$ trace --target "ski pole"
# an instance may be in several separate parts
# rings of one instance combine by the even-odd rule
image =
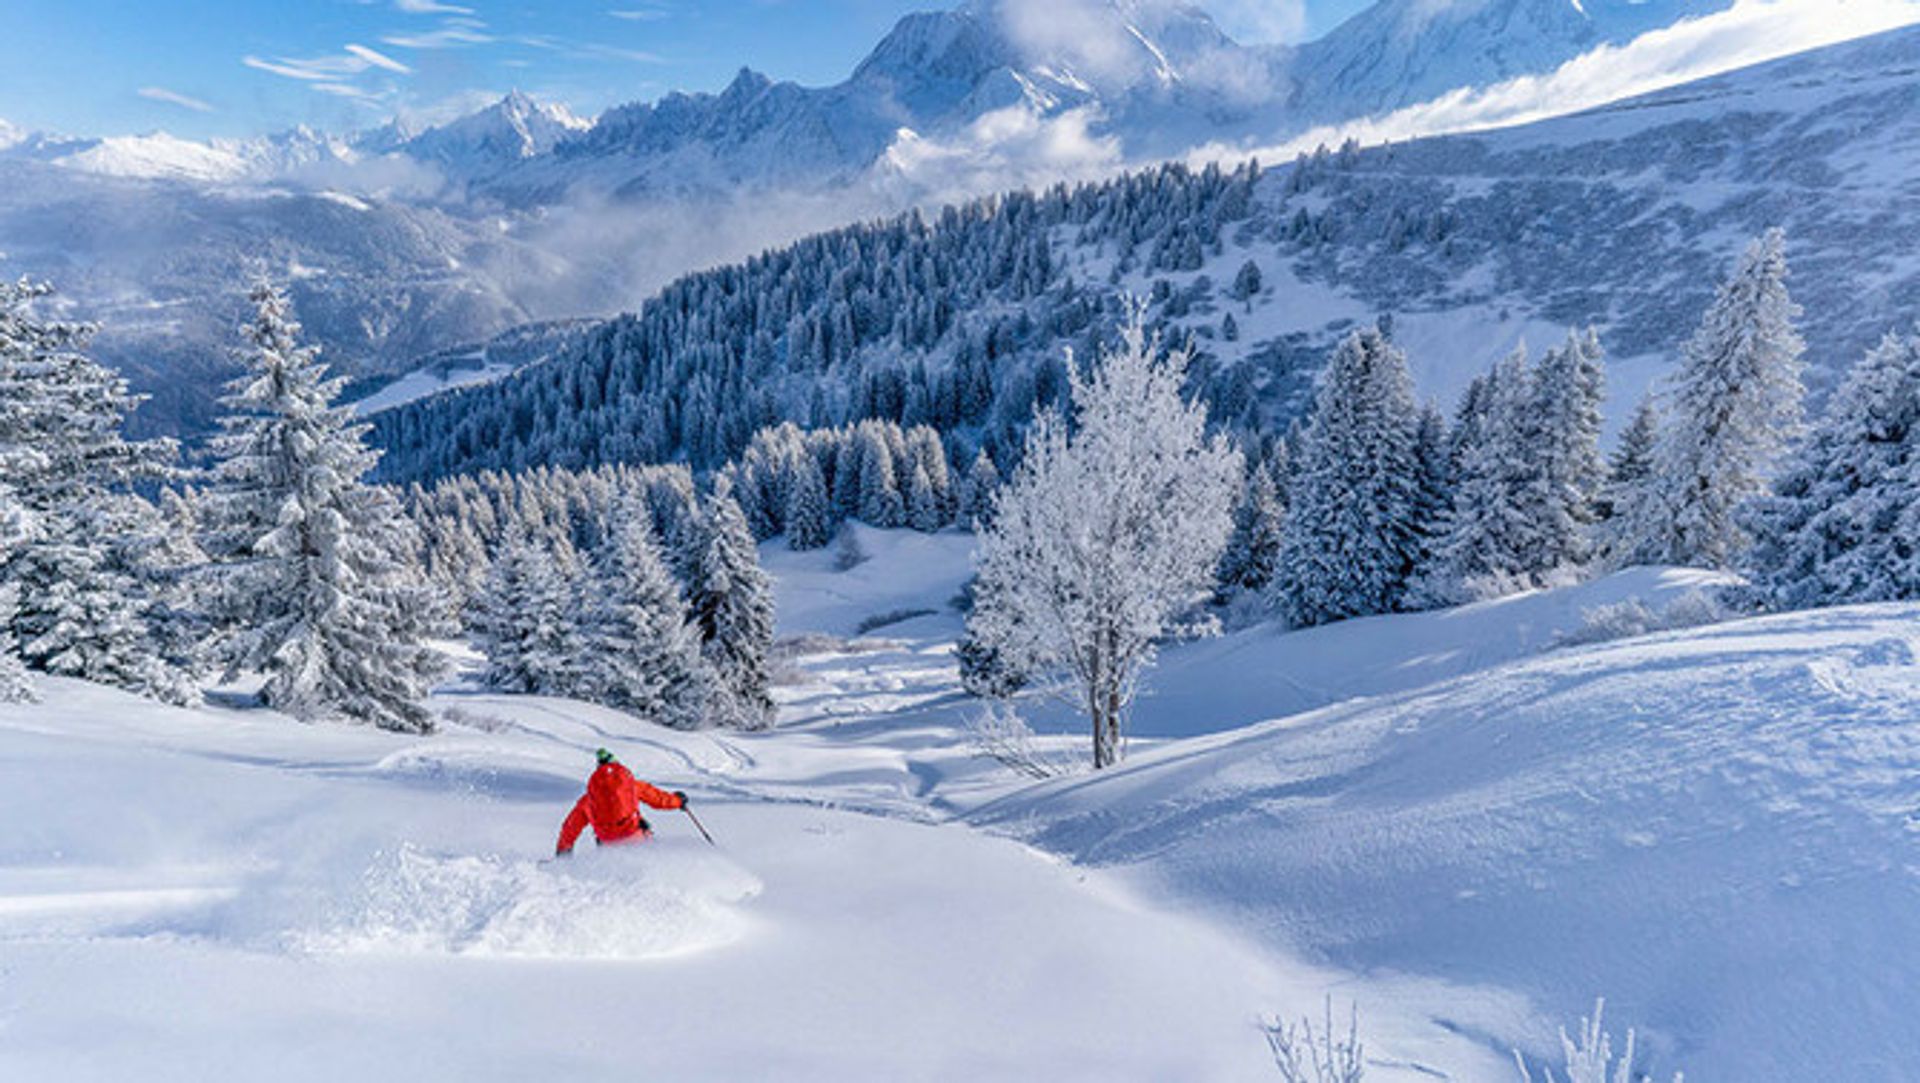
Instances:
[[[682,804],[681,810],[687,814],[701,834],[709,844],[717,847],[717,843],[706,829],[699,819],[691,810]]]

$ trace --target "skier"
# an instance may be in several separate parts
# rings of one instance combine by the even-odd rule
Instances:
[[[556,857],[569,856],[577,839],[587,826],[592,826],[597,844],[603,845],[646,840],[652,836],[650,826],[638,809],[641,803],[663,810],[684,809],[687,805],[686,795],[679,791],[664,791],[638,779],[605,748],[596,751],[597,767],[589,779],[585,793],[576,803],[563,824],[556,848]]]

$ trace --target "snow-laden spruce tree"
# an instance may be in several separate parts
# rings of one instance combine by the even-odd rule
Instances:
[[[210,532],[218,559],[222,653],[232,677],[246,670],[265,674],[262,702],[304,720],[343,716],[399,731],[427,732],[432,722],[421,701],[445,662],[424,640],[439,624],[440,601],[417,563],[418,533],[391,491],[362,480],[378,461],[352,408],[333,405],[343,380],[328,377],[315,348],[301,346],[287,297],[276,287],[261,283],[249,293],[255,316],[244,329],[246,373],[230,384],[208,500]]]
[[[13,632],[13,620],[18,607],[19,589],[17,583],[0,583],[0,703],[32,702],[38,698],[18,651]],[[4,483],[0,481],[0,567],[13,549],[29,540],[34,530],[33,521],[24,508],[15,500]]]
[[[959,519],[966,526],[983,525],[990,521],[993,501],[1001,484],[1001,476],[992,458],[983,448],[977,454],[966,475],[960,494]]]
[[[1596,532],[1596,547],[1599,557],[1608,567],[1617,568],[1645,562],[1651,558],[1635,551],[1631,525],[1635,521],[1634,502],[1648,496],[1648,481],[1654,473],[1654,458],[1658,445],[1660,421],[1657,404],[1651,394],[1642,397],[1608,461],[1608,474],[1598,502],[1599,521]]]
[[[999,653],[1014,671],[1064,673],[1091,721],[1093,765],[1100,769],[1118,761],[1124,724],[1140,676],[1162,639],[1201,632],[1206,626],[1182,620],[1213,592],[1215,570],[1228,538],[1243,469],[1241,457],[1221,435],[1208,435],[1206,406],[1181,395],[1192,353],[1185,348],[1162,353],[1157,340],[1150,340],[1137,310],[1122,330],[1120,343],[1086,373],[1068,362],[1073,424],[1046,410],[1035,415],[1021,464],[995,498],[992,525],[980,536],[975,604],[968,627],[980,650]]]
[[[1553,571],[1587,564],[1593,557],[1593,531],[1601,488],[1606,476],[1599,447],[1605,389],[1604,354],[1594,329],[1570,331],[1565,345],[1544,355],[1535,371],[1533,415],[1539,442],[1527,450],[1534,463],[1536,494],[1528,501],[1537,520],[1535,547],[1524,570],[1536,583]]]
[[[1741,505],[1765,492],[1768,469],[1797,433],[1801,417],[1803,344],[1792,323],[1800,311],[1788,295],[1784,232],[1775,228],[1750,244],[1686,347],[1672,390],[1647,498],[1633,500],[1632,548],[1661,563],[1730,568],[1749,542],[1738,518]]]
[[[1235,507],[1233,529],[1219,566],[1218,577],[1222,596],[1232,592],[1262,593],[1272,584],[1277,566],[1283,537],[1285,506],[1274,472],[1276,464],[1284,469],[1283,463],[1263,462],[1249,470]]]
[[[624,508],[593,569],[581,667],[587,698],[675,728],[694,729],[701,725],[708,689],[698,630],[691,624],[685,602],[658,549],[648,514],[640,507]]]
[[[787,541],[790,548],[799,551],[823,548],[833,538],[833,509],[820,467],[811,456],[802,456],[797,463],[789,490],[785,519]]]
[[[1753,578],[1781,606],[1798,607],[1920,598],[1920,331],[1906,336],[1889,335],[1858,363],[1807,442],[1790,459],[1768,495],[1749,508],[1748,520],[1755,542],[1745,562]]]
[[[714,690],[706,715],[727,725],[750,729],[764,728],[772,724],[774,708],[771,696],[771,657],[774,634],[774,603],[770,579],[758,561],[758,553],[742,513],[722,478],[702,510],[699,532],[701,543],[687,591],[689,608],[702,640],[702,653],[712,673]]]
[[[1538,433],[1534,422],[1535,376],[1522,343],[1471,389],[1462,410],[1461,426],[1471,424],[1474,431],[1460,442],[1453,499],[1447,532],[1436,547],[1436,559],[1421,584],[1422,599],[1432,604],[1456,604],[1483,595],[1500,593],[1515,586],[1535,544],[1537,525],[1526,497],[1541,493],[1529,443]]]
[[[194,694],[188,677],[161,654],[145,616],[154,597],[146,570],[129,562],[136,551],[124,544],[130,530],[145,530],[134,513],[152,508],[132,494],[134,484],[163,477],[176,451],[171,441],[128,442],[122,432],[125,417],[139,402],[122,378],[84,354],[92,326],[39,319],[32,311],[33,302],[51,293],[51,286],[25,281],[0,284],[0,474],[20,512],[36,522],[32,534],[1,553],[0,584],[12,584],[17,601],[8,626],[18,650],[32,668],[114,685],[184,703]]]
[[[1279,608],[1294,625],[1303,627],[1400,609],[1422,548],[1416,448],[1418,417],[1405,355],[1378,329],[1353,332],[1335,349],[1321,382],[1297,461],[1275,586]]]
[[[470,604],[466,624],[487,664],[483,680],[489,686],[503,691],[552,695],[572,695],[583,686],[584,632],[582,626],[582,594],[568,565],[523,526],[509,535]]]

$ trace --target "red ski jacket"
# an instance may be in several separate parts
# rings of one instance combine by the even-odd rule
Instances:
[[[669,810],[682,807],[681,799],[634,777],[625,766],[616,761],[598,766],[588,782],[586,792],[577,802],[562,825],[555,854],[569,854],[584,829],[591,825],[597,842],[604,844],[649,837],[651,832],[638,807],[642,802],[656,809]]]

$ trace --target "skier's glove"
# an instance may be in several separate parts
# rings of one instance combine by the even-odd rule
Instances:
[[[681,791],[672,791],[672,795],[679,801],[678,807],[683,809],[686,808],[689,802],[686,794]]]

